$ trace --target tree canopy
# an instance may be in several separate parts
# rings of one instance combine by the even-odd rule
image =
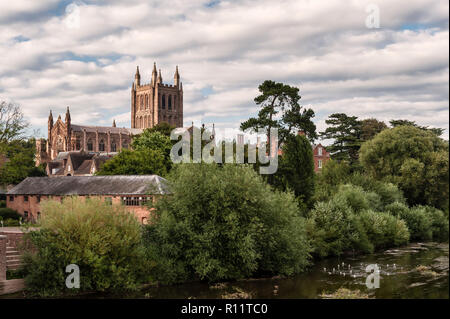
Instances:
[[[316,127],[312,120],[315,115],[313,110],[303,108],[299,103],[300,97],[298,88],[269,80],[265,80],[258,88],[260,93],[254,100],[257,105],[261,107],[257,117],[251,118],[241,124],[239,129],[244,130],[250,129],[255,132],[259,129],[267,129],[270,135],[270,128],[277,128],[279,141],[278,145],[281,145],[289,135],[296,135],[298,130],[304,131],[307,136],[311,141],[317,138]]]
[[[386,179],[395,183],[400,187],[411,205],[421,204],[434,206],[443,209],[448,208],[449,192],[449,144],[432,132],[410,125],[384,130],[373,139],[363,144],[360,151],[360,160],[366,171],[372,176],[378,179]]]

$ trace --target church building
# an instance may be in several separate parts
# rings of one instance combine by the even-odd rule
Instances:
[[[55,122],[51,110],[48,119],[48,137],[46,141],[42,139],[36,141],[36,165],[49,162],[55,160],[60,152],[79,152],[111,155],[129,147],[133,136],[139,134],[146,128],[151,128],[159,123],[166,122],[177,127],[183,127],[183,91],[178,68],[176,67],[173,85],[163,84],[161,70],[157,74],[155,62],[150,83],[141,85],[141,75],[137,66],[134,81],[131,88],[131,128],[117,127],[114,120],[111,126],[91,126],[72,123],[69,107],[67,107],[64,122],[60,115]]]

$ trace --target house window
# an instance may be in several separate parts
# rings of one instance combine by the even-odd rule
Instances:
[[[28,218],[28,211],[24,211],[24,219],[27,220]]]
[[[318,150],[318,155],[321,156],[322,156],[322,147],[319,147]]]
[[[39,221],[40,218],[40,214],[42,213],[38,212],[37,213],[37,218]]]
[[[28,196],[24,196],[24,202],[28,202]]]
[[[36,202],[39,203],[40,203],[40,198],[41,200],[40,196],[37,196],[36,198]]]
[[[15,196],[11,195],[10,194],[9,199],[12,203],[14,201],[14,197]]]
[[[124,204],[126,206],[141,206],[146,204],[148,199],[150,199],[147,197],[122,197],[122,204]]]
[[[106,204],[111,206],[112,204],[112,197],[107,197],[106,196],[105,201]]]
[[[318,168],[320,168],[321,170],[322,166],[322,160],[318,160]]]

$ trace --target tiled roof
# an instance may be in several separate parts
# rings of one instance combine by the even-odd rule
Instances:
[[[117,134],[121,133],[127,135],[129,134],[134,135],[142,133],[143,129],[129,128],[112,127],[94,126],[85,126],[81,125],[71,124],[71,127],[73,131],[83,132],[83,130],[86,130],[86,132],[92,132],[107,133],[108,131],[111,133]]]
[[[157,194],[168,194],[167,181],[162,177],[155,175],[115,175],[111,176],[76,176],[46,177],[29,177],[16,186],[7,193],[9,195],[54,195],[58,196],[75,195],[134,195]]]

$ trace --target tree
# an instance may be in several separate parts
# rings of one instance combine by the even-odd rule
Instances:
[[[176,127],[166,122],[161,122],[163,123],[159,123],[151,128],[145,130],[149,133],[159,132],[160,133],[170,138],[170,134],[172,130],[176,128]]]
[[[278,169],[275,175],[275,186],[283,191],[292,190],[300,203],[303,203],[310,207],[312,206],[312,199],[314,192],[314,184],[315,178],[313,154],[310,142],[308,140],[305,136],[296,135],[298,136],[289,136],[283,146],[283,154],[280,159]]]
[[[172,162],[170,156],[170,152],[173,144],[169,136],[165,135],[157,130],[146,129],[144,132],[135,138],[132,143],[132,148],[136,151],[140,151],[151,150],[158,151],[164,155],[164,162],[166,166],[167,171],[171,170]]]
[[[144,240],[150,259],[158,261],[155,271],[155,277],[160,282],[171,283],[197,279],[213,282],[243,278],[255,275],[272,274],[280,274],[289,275],[302,271],[308,263],[309,247],[305,234],[304,221],[299,215],[297,204],[292,194],[273,191],[253,169],[246,165],[226,164],[222,166],[215,164],[177,164],[168,177],[170,189],[173,195],[164,197],[157,201],[154,220],[145,228]]]
[[[346,160],[353,164],[358,160],[358,152],[360,147],[361,123],[356,116],[349,116],[343,113],[335,113],[330,115],[328,119],[325,121],[328,126],[324,132],[320,132],[320,137],[324,139],[332,139],[333,143],[327,147],[327,151],[330,152],[332,157],[337,160]]]
[[[361,121],[361,139],[362,141],[366,141],[371,139],[383,130],[387,128],[387,125],[382,121],[378,121],[377,119],[373,118],[368,118],[370,119],[365,119]]]
[[[445,130],[446,129],[440,128],[430,128],[427,126],[419,126],[419,125],[415,123],[415,121],[404,120],[398,119],[400,120],[391,120],[390,123],[393,128],[400,126],[411,126],[416,127],[423,130],[432,132],[434,134],[438,136],[441,136]]]
[[[4,144],[2,149],[5,155],[9,160],[4,163],[0,168],[0,185],[18,184],[28,176],[46,176],[44,165],[36,167],[35,162],[35,142],[34,138],[29,140],[14,140]]]
[[[165,157],[159,150],[143,149],[145,150],[139,150],[132,151],[128,150],[124,150],[114,157],[103,164],[95,175],[150,175],[155,174],[164,177],[167,171]]]
[[[448,209],[449,193],[449,144],[430,131],[413,126],[400,126],[392,129],[384,130],[371,140],[364,143],[360,151],[360,161],[367,172],[373,177],[390,181],[397,185],[402,190],[410,205],[422,204],[444,209]]]
[[[14,104],[1,101],[0,104],[0,144],[8,143],[13,140],[22,138],[24,130],[29,124],[25,120],[19,106]]]
[[[297,134],[298,129],[304,131],[308,138],[312,141],[317,138],[316,127],[311,119],[315,116],[313,109],[304,109],[299,103],[300,97],[298,88],[268,80],[266,80],[258,88],[261,94],[254,99],[255,103],[261,107],[257,118],[251,118],[241,124],[239,129],[244,130],[250,129],[256,132],[259,129],[267,129],[270,138],[270,128],[277,128],[279,137],[278,146],[282,144],[288,136]]]

